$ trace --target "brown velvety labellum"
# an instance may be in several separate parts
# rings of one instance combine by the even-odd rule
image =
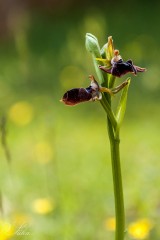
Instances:
[[[124,61],[120,60],[119,61],[115,63],[111,71],[111,74],[115,76],[120,77],[130,72],[136,74],[137,72],[131,60],[126,61],[128,62],[122,62]]]
[[[84,88],[76,88],[72,89],[66,92],[63,96],[62,100],[66,105],[70,105],[71,106],[75,105],[79,103],[88,101],[92,99],[92,94]]]
[[[147,69],[143,68],[133,65],[133,62],[130,60],[129,60],[125,62],[121,59],[116,62],[113,62],[112,67],[108,69],[107,68],[103,66],[99,66],[99,68],[108,73],[112,74],[113,76],[120,77],[130,72],[131,73],[135,74],[136,76],[137,72],[143,72]]]

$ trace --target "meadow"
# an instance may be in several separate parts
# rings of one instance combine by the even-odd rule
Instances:
[[[66,90],[76,87],[89,87],[88,75],[92,74],[96,77],[91,58],[85,48],[85,32],[91,32],[97,36],[102,47],[109,35],[113,36],[115,47],[119,49],[124,59],[132,59],[136,65],[148,68],[144,74],[132,77],[129,93],[126,113],[121,132],[121,158],[126,217],[126,240],[133,239],[159,240],[160,236],[160,191],[159,187],[160,179],[160,153],[159,128],[160,116],[159,112],[160,96],[159,65],[158,61],[159,51],[158,47],[160,36],[152,23],[157,21],[158,4],[154,6],[154,13],[151,20],[147,18],[151,6],[147,3],[142,16],[141,12],[144,6],[140,4],[136,12],[136,19],[130,8],[124,17],[119,9],[115,8],[116,19],[112,21],[111,6],[105,12],[97,8],[87,9],[81,12],[75,12],[71,15],[53,16],[51,14],[30,12],[23,17],[12,26],[11,36],[0,40],[0,104],[1,136],[0,159],[1,163],[0,174],[0,189],[1,193],[0,210],[0,240],[12,239],[41,240],[91,240],[114,239],[114,201],[109,142],[107,134],[105,114],[99,102],[90,102],[72,107],[67,107],[59,101]],[[125,21],[128,16],[129,22]],[[122,20],[116,22],[117,18]],[[116,96],[114,102],[118,101]]]

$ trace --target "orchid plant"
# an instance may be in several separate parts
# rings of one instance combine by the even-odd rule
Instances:
[[[112,36],[108,37],[108,42],[100,50],[99,44],[97,38],[93,35],[87,32],[86,37],[86,49],[90,52],[92,56],[95,69],[98,78],[97,82],[93,75],[89,76],[90,81],[90,85],[86,88],[74,88],[66,92],[63,96],[61,100],[64,104],[71,106],[84,102],[92,101],[96,101],[100,102],[102,106],[105,111],[107,120],[107,126],[110,143],[112,168],[114,190],[115,206],[115,215],[116,223],[115,240],[123,240],[125,235],[125,218],[124,203],[123,190],[119,148],[120,144],[120,128],[125,114],[128,92],[129,87],[131,78],[127,78],[127,79],[117,86],[115,86],[117,77],[119,78],[128,73],[131,73],[135,75],[139,72],[143,72],[147,69],[136,66],[131,60],[124,61],[120,55],[118,50],[114,49]],[[113,111],[112,102],[114,99],[113,95],[118,94],[116,93],[121,92],[119,102],[117,108],[115,112]]]

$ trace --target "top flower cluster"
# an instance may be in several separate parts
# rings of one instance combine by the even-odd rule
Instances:
[[[99,58],[95,57],[96,64],[97,66],[97,62],[102,62],[103,65],[98,65],[98,68],[107,73],[108,74],[110,74],[115,77],[120,77],[128,73],[131,73],[135,75],[139,72],[143,72],[147,69],[134,65],[133,63],[130,59],[126,61],[123,60],[119,53],[119,50],[114,49],[112,37],[108,37],[108,43],[104,45],[105,54],[104,54],[106,58]],[[115,94],[128,84],[127,80],[117,87],[112,89],[110,89],[106,87],[101,87],[92,75],[89,76],[91,83],[89,87],[85,88],[75,88],[67,91],[63,96],[61,100],[64,104],[72,106],[82,102],[100,100],[102,99],[101,93],[106,92],[111,95]],[[92,34],[88,34],[87,36],[89,40],[86,43],[87,50],[94,54],[93,48],[94,48],[96,53],[97,45],[97,40]]]
[[[128,73],[133,73],[135,76],[137,73],[138,72],[143,72],[147,69],[139,67],[134,65],[133,64],[132,60],[123,61],[122,57],[119,55],[119,51],[118,50],[114,50],[114,55],[110,62],[108,59],[101,59],[97,58],[97,60],[103,61],[107,63],[106,66],[99,66],[100,69],[110,74],[111,74],[116,77],[120,77]]]

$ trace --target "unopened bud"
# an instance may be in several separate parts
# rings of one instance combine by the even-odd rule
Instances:
[[[97,51],[98,48],[99,50],[99,46],[97,38],[93,35],[89,33],[87,33],[86,36],[86,48],[88,51],[93,53]]]

